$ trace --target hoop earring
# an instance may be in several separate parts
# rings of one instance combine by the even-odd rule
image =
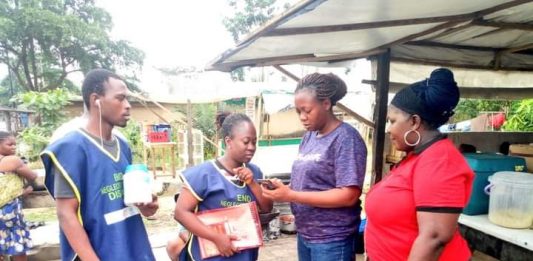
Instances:
[[[405,131],[404,138],[404,143],[407,145],[412,147],[417,146],[420,142],[421,138],[420,133],[416,130],[410,130],[406,132]],[[407,140],[407,136],[412,132],[416,133],[418,137],[416,141],[413,143],[409,143]]]

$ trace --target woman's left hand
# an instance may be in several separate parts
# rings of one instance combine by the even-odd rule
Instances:
[[[233,171],[238,179],[248,185],[250,185],[254,180],[253,171],[252,173],[251,169],[244,167],[237,167],[239,168],[234,168]]]
[[[295,192],[288,187],[289,186],[284,185],[282,181],[278,179],[272,179],[270,180],[275,188],[275,189],[271,190],[266,188],[262,186],[263,196],[274,201],[280,202],[287,201],[292,201],[292,196]]]
[[[157,211],[159,207],[157,195],[152,195],[152,202],[148,203],[135,204],[139,209],[142,215],[146,217],[149,217],[154,215]]]

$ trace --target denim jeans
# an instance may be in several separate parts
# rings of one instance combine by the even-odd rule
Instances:
[[[350,261],[354,260],[355,250],[355,235],[350,236],[343,240],[331,242],[323,243],[311,243],[306,240],[299,235],[297,244],[299,261]]]

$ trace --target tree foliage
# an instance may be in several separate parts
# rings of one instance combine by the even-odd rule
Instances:
[[[194,112],[195,116],[194,127],[201,130],[204,135],[210,138],[213,138],[216,132],[215,125],[215,121],[216,111],[217,107],[216,104],[210,103],[204,104],[194,104]]]
[[[274,16],[273,15],[283,9],[288,9],[290,5],[285,1],[284,5],[280,6],[277,0],[226,0],[233,11],[233,14],[224,18],[222,23],[231,34],[235,43],[239,42],[246,35],[252,31],[263,25]],[[244,81],[244,76],[245,74],[243,68],[238,68],[231,72],[232,79],[235,81]]]
[[[511,108],[513,104],[517,103],[517,101],[501,100],[494,100],[472,99],[461,99],[455,109],[455,114],[452,121],[457,122],[462,121],[474,118],[478,116],[480,112],[495,112],[499,111],[506,112],[511,112]]]
[[[128,42],[120,40],[112,40],[109,35],[112,27],[111,16],[103,9],[95,6],[94,0],[5,0],[0,2],[0,63],[6,64],[12,73],[17,85],[25,91],[45,91],[65,87],[65,79],[69,74],[79,71],[86,72],[91,69],[99,67],[113,70],[122,69],[127,79],[135,78],[135,72],[142,64],[145,55],[139,50],[131,46]]]
[[[49,139],[54,131],[64,122],[66,118],[64,110],[64,107],[70,103],[69,100],[70,96],[69,92],[64,89],[58,89],[45,92],[29,92],[18,94],[13,100],[24,105],[27,108],[35,111],[34,126],[24,129],[19,135],[23,142],[28,148],[25,155],[32,161],[36,160],[39,154],[48,143]]]
[[[56,129],[65,119],[65,114],[64,107],[70,103],[69,100],[70,96],[69,92],[64,89],[57,89],[46,92],[28,92],[17,95],[14,99],[16,101],[24,104],[24,106],[36,112],[36,118],[35,123],[49,130],[50,132]]]
[[[192,104],[193,123],[192,127],[201,131],[204,136],[210,140],[215,141],[215,137],[216,131],[215,121],[217,106],[215,103],[204,103],[202,104]],[[204,147],[204,159],[210,159],[215,157],[216,152],[216,148],[210,143],[206,141],[203,141]],[[187,110],[186,105],[175,106],[176,111],[184,115],[187,115]]]
[[[13,88],[11,88],[11,84],[8,77],[7,77],[0,81],[0,105],[2,105],[6,106],[10,103],[10,99],[14,96],[15,93],[18,93],[18,89],[13,84]]]
[[[505,100],[493,100],[471,99],[461,99],[455,110],[455,114],[453,120],[455,122],[471,119],[477,117],[482,112],[496,112],[500,111],[506,113],[506,121],[502,128],[505,131],[533,131],[533,99],[528,99],[515,101]]]
[[[126,127],[120,128],[120,131],[127,139],[132,152],[132,158],[133,163],[142,163],[143,161],[143,138],[141,135],[141,125],[135,121],[131,120],[127,123]]]
[[[227,0],[228,4],[234,11],[233,16],[223,18],[223,23],[227,30],[231,33],[234,40],[236,42],[240,41],[242,37],[246,35],[251,31],[267,22],[272,16],[276,9],[275,4],[276,0]]]
[[[505,124],[504,123],[503,129],[507,131],[533,131],[533,99],[527,99],[521,101],[518,103],[513,104],[512,113],[509,117]]]

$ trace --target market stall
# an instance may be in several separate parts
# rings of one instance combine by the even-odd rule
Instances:
[[[524,99],[533,97],[533,27],[531,20],[533,9],[533,0],[502,1],[492,0],[463,1],[459,0],[441,1],[426,2],[422,4],[416,0],[396,1],[305,0],[299,3],[254,32],[233,48],[220,55],[207,68],[212,70],[227,71],[244,66],[274,66],[294,79],[298,79],[280,66],[288,64],[309,64],[317,66],[350,66],[355,58],[367,58],[373,61],[373,79],[362,81],[374,86],[375,94],[373,146],[372,181],[377,182],[382,178],[384,163],[385,137],[385,121],[389,92],[394,92],[406,84],[425,78],[436,67],[448,67],[452,69],[463,97],[493,99]],[[475,219],[464,226],[484,228],[481,219]],[[509,233],[524,233],[533,238],[533,230],[524,229]],[[499,240],[516,245],[502,236]],[[524,134],[527,140],[532,134]],[[533,253],[527,249],[530,258]]]

